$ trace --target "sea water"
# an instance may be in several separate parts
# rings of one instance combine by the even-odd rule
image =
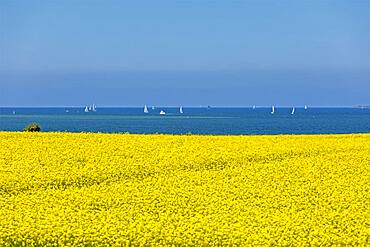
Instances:
[[[275,113],[271,115],[271,108],[258,107],[254,109],[251,107],[239,108],[195,107],[183,107],[183,115],[179,111],[179,107],[157,107],[153,110],[149,106],[149,113],[144,113],[142,107],[138,108],[133,107],[127,108],[98,108],[96,112],[85,112],[83,107],[35,108],[8,108],[0,108],[0,131],[21,131],[28,123],[35,122],[40,124],[43,131],[94,132],[120,133],[125,132],[134,133],[199,134],[239,135],[244,134],[313,134],[370,133],[370,109],[352,108],[307,108],[295,108],[295,114],[291,114],[292,108],[275,107]],[[167,113],[163,116],[158,114],[162,110]]]

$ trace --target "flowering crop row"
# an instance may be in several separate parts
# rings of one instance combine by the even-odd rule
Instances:
[[[137,135],[122,134],[22,133],[0,132],[0,245],[135,245],[243,245],[370,245],[370,134],[348,135],[249,136]]]

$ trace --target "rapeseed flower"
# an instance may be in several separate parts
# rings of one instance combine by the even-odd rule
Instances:
[[[59,245],[63,246],[90,245],[142,246],[187,245],[370,245],[370,134],[347,135],[247,136],[195,136],[104,134],[82,133],[20,133],[0,132],[0,245]]]

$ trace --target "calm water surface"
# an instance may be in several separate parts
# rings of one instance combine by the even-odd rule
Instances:
[[[184,114],[179,114],[179,108],[149,108],[149,114],[143,114],[143,108],[98,108],[96,112],[85,113],[83,108],[0,108],[0,131],[19,131],[31,122],[37,122],[41,124],[43,131],[95,132],[102,132],[156,133],[181,134],[191,133],[196,134],[228,134],[232,135],[245,134],[318,134],[341,133],[370,133],[370,109],[350,108],[310,108],[306,110],[302,108],[296,108],[294,116],[291,112],[292,108],[275,108],[275,114],[271,114],[270,108],[196,108],[183,108]],[[158,115],[161,110],[166,112],[165,116]]]

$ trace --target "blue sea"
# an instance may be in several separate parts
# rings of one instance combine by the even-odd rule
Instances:
[[[179,114],[179,108],[158,107],[154,109],[149,108],[149,113],[145,114],[142,107],[138,108],[107,108],[101,107],[95,112],[84,112],[84,108],[58,107],[60,108],[0,108],[0,131],[21,131],[28,123],[37,122],[42,126],[42,131],[63,132],[95,132],[118,133],[126,132],[133,133],[202,134],[222,135],[267,134],[318,134],[351,133],[370,133],[370,109],[352,108],[309,108],[305,111],[304,107],[295,109],[295,114],[291,114],[292,108],[276,108],[275,113],[271,115],[271,108],[258,107],[254,109],[252,107],[238,108],[194,107],[183,107],[183,114]],[[158,115],[161,110],[166,112],[165,116]]]

